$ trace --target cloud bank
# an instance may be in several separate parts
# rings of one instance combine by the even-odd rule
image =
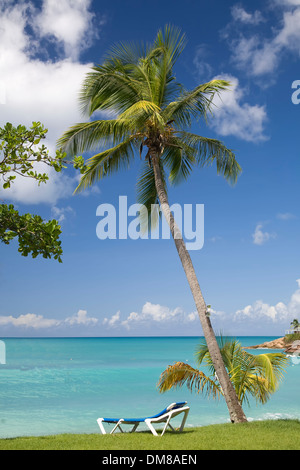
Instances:
[[[267,121],[267,113],[264,105],[261,106],[248,104],[244,99],[247,92],[240,86],[239,81],[235,76],[224,74],[214,77],[214,79],[221,79],[229,81],[231,85],[230,89],[220,95],[215,95],[213,102],[213,116],[208,124],[220,134],[224,136],[232,135],[243,140],[250,142],[260,142],[269,139],[265,134],[265,125]]]
[[[42,315],[38,315],[33,313],[22,314],[15,317],[11,315],[7,316],[0,316],[0,326],[3,328],[10,328],[9,332],[14,330],[14,329],[20,333],[29,333],[34,331],[41,332],[46,332],[50,334],[54,331],[58,332],[60,331],[68,331],[72,334],[72,328],[77,326],[84,327],[94,326],[98,324],[99,320],[94,317],[89,317],[86,310],[77,310],[79,311],[75,314],[62,320],[50,318],[46,318]]]
[[[15,2],[1,1],[0,6],[0,59],[2,100],[0,106],[1,112],[0,123],[1,127],[8,121],[15,125],[22,124],[30,126],[33,120],[42,122],[48,130],[47,139],[44,143],[48,148],[50,155],[54,155],[57,139],[69,126],[82,119],[78,106],[78,94],[83,80],[92,64],[79,62],[78,58],[83,50],[90,45],[92,35],[97,36],[97,32],[93,24],[93,15],[90,10],[91,0],[44,0],[39,8],[32,2]],[[55,204],[59,199],[72,195],[77,180],[65,174],[58,174],[52,169],[46,168],[50,178],[47,183],[39,186],[32,179],[19,177],[9,190],[0,190],[0,196],[15,201],[34,204],[43,203]]]
[[[248,331],[255,335],[255,330],[259,333],[264,329],[264,335],[275,334],[284,335],[285,330],[289,329],[290,323],[294,318],[299,318],[300,312],[300,278],[297,281],[298,289],[292,294],[288,304],[280,301],[273,305],[268,304],[262,300],[258,300],[251,304],[247,305],[233,313],[211,309],[211,320],[216,333],[221,331],[231,334],[244,334]],[[182,328],[188,328],[191,334],[197,334],[197,330],[200,330],[200,324],[197,311],[186,313],[183,309],[178,307],[173,309],[146,301],[140,312],[132,312],[123,319],[120,310],[109,318],[105,318],[102,324],[112,331],[122,328],[128,332],[132,332],[143,327],[144,331],[149,327],[155,325],[158,327],[176,326],[179,335]]]
[[[44,316],[32,313],[22,314],[18,316],[0,316],[0,326],[3,332],[7,332],[12,336],[17,335],[21,336],[42,334],[46,336],[56,335],[67,336],[85,335],[94,336],[113,336],[142,335],[147,336],[148,331],[156,331],[156,335],[203,335],[197,311],[186,312],[180,307],[173,308],[146,301],[139,312],[133,311],[126,315],[122,314],[120,310],[110,316],[101,317],[89,316],[86,310],[81,309],[75,314],[64,319],[46,318]],[[288,302],[279,301],[271,305],[262,300],[258,300],[237,310],[233,313],[211,309],[211,319],[216,335],[220,332],[233,335],[244,334],[248,331],[250,335],[256,334],[284,336],[285,330],[289,329],[291,321],[295,318],[299,319],[300,311],[300,279],[296,280],[298,288],[293,292]]]
[[[172,310],[168,307],[157,304],[154,304],[148,301],[143,306],[140,312],[131,312],[126,318],[122,320],[120,310],[110,318],[104,318],[103,325],[106,325],[111,328],[122,327],[129,331],[137,328],[140,328],[143,324],[146,329],[149,324],[159,326],[157,325],[169,326],[174,324],[187,324],[195,321],[197,317],[196,313],[187,314],[179,307]]]
[[[267,25],[264,21],[263,16],[260,11],[249,13],[239,6],[234,6],[231,10],[233,21],[226,29],[226,34],[232,54],[232,63],[239,69],[247,72],[247,76],[260,77],[274,73],[278,68],[282,59],[288,54],[295,54],[299,57],[300,49],[299,43],[300,37],[300,4],[298,0],[288,0],[280,1],[278,0],[273,3],[271,8],[280,18],[277,24]],[[251,29],[250,32],[239,29],[239,25],[243,27],[247,24],[254,26],[258,26],[262,21],[264,24],[264,29]],[[238,34],[236,38],[232,38],[233,32],[236,33],[237,30]]]

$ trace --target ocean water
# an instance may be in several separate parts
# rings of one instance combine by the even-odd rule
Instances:
[[[100,432],[96,421],[98,417],[141,417],[155,414],[174,401],[187,401],[191,408],[186,426],[202,426],[230,421],[224,398],[216,401],[188,391],[186,387],[160,395],[157,389],[157,383],[162,372],[168,365],[178,361],[184,361],[195,367],[194,355],[196,346],[204,338],[190,337],[136,337],[134,338],[3,338],[6,348],[6,364],[0,364],[0,438],[33,435],[46,435],[60,433],[89,433]],[[300,363],[291,360],[279,389],[264,406],[254,401],[249,406],[244,405],[244,410],[248,419],[300,418],[299,392],[300,388]],[[255,345],[276,338],[270,337],[239,337],[238,340],[245,346]],[[260,354],[263,350],[252,350],[253,354]]]

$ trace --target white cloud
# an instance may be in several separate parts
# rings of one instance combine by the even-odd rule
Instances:
[[[250,305],[249,305],[242,309],[236,311],[233,319],[234,321],[249,320],[254,324],[258,321],[262,321],[266,320],[275,323],[281,323],[287,330],[293,318],[299,317],[300,313],[300,279],[297,280],[298,288],[292,295],[290,301],[286,304],[282,302],[272,305],[259,300]]]
[[[240,34],[238,38],[231,41],[232,56],[232,60],[239,69],[247,70],[247,75],[261,77],[267,74],[270,76],[278,67],[281,59],[288,52],[295,52],[300,55],[300,48],[299,44],[300,36],[300,2],[297,0],[286,0],[283,2],[277,2],[277,6],[281,8],[281,20],[276,28],[272,24],[271,37],[267,37],[261,33],[257,33],[250,35]],[[246,19],[247,16],[237,6],[234,10],[236,20]]]
[[[61,223],[66,220],[67,215],[74,215],[75,213],[74,209],[73,208],[69,206],[60,208],[55,206],[54,205],[51,209],[52,216],[60,223]]]
[[[118,324],[118,323],[120,319],[120,312],[119,310],[116,314],[112,315],[111,319],[105,318],[104,317],[103,324],[108,326],[109,327],[113,327]]]
[[[284,320],[289,316],[289,311],[287,307],[284,303],[280,302],[273,306],[270,305],[258,299],[254,304],[246,306],[246,307],[236,312],[236,316],[242,317],[246,317],[258,320],[258,319],[267,318],[273,321],[279,321]]]
[[[267,138],[264,133],[264,126],[267,120],[267,114],[264,106],[252,105],[244,102],[245,90],[240,87],[238,79],[233,76],[224,74],[213,78],[228,80],[231,84],[229,91],[223,92],[220,96],[216,95],[214,98],[213,116],[210,122],[210,126],[214,128],[219,133],[224,136],[233,135],[243,140],[256,142],[266,140]]]
[[[42,330],[61,327],[65,327],[77,325],[84,326],[96,325],[98,322],[98,318],[88,317],[87,314],[87,310],[80,310],[72,316],[62,320],[47,318],[43,316],[30,313],[26,314],[19,315],[18,317],[11,316],[0,316],[0,326],[10,326],[23,329],[33,329],[35,330],[44,329]]]
[[[247,69],[249,75],[258,76],[271,72],[276,69],[280,59],[279,53],[281,48],[273,42],[264,41],[262,44],[261,39],[256,35],[249,38],[242,37],[232,42],[232,48],[233,52],[232,57],[233,62],[238,68],[243,70]]]
[[[79,310],[76,314],[70,317],[67,317],[64,321],[64,323],[71,325],[94,325],[98,323],[98,319],[93,317],[88,317],[87,315],[87,311],[85,310]]]
[[[277,238],[275,233],[271,233],[261,230],[263,229],[263,225],[261,224],[257,224],[257,225],[253,234],[252,233],[253,243],[257,245],[262,245],[271,239]]]
[[[18,175],[9,189],[3,189],[1,184],[0,187],[0,197],[5,200],[7,199],[18,202],[32,204],[47,203],[52,204],[56,204],[59,199],[70,197],[73,193],[76,186],[76,179],[64,173],[63,175],[56,173],[54,169],[42,164],[35,164],[34,169],[39,172],[48,174],[49,180],[45,183],[38,184],[34,179],[22,177]]]
[[[261,12],[257,10],[253,13],[249,13],[242,7],[238,5],[234,5],[231,10],[231,12],[232,16],[235,21],[239,21],[245,24],[257,25],[258,24],[264,21],[263,14],[262,16]]]
[[[132,312],[122,324],[124,326],[129,329],[136,324],[148,322],[153,323],[164,323],[172,321],[178,316],[183,314],[182,310],[178,307],[173,310],[169,309],[168,307],[157,304],[153,304],[149,302],[147,302],[143,305],[141,313]]]
[[[11,325],[15,327],[29,328],[38,329],[51,328],[51,327],[59,325],[60,321],[53,319],[49,319],[45,318],[41,315],[39,315],[28,313],[29,314],[24,314],[17,317],[9,316],[0,316],[0,325],[3,326]]]
[[[290,220],[298,218],[293,214],[288,212],[284,213],[279,213],[277,214],[277,218],[281,220]]]
[[[110,318],[105,318],[102,324],[112,328],[121,327],[130,330],[140,326],[147,327],[147,325],[152,327],[155,325],[173,326],[173,322],[184,324],[192,323],[198,320],[198,316],[197,312],[193,312],[186,314],[179,306],[173,310],[166,306],[162,306],[159,304],[153,304],[150,302],[146,302],[143,306],[141,312],[131,312],[124,321],[122,319],[119,311]]]
[[[123,321],[120,311],[110,317],[106,317],[101,323],[97,317],[89,317],[86,310],[80,310],[72,316],[62,319],[45,318],[44,316],[30,313],[17,316],[0,316],[0,325],[4,331],[9,331],[12,336],[15,332],[21,334],[25,331],[43,331],[50,335],[54,328],[56,333],[60,332],[67,336],[75,331],[82,334],[92,328],[93,333],[97,335],[95,327],[105,326],[105,333],[110,330],[120,332],[149,332],[153,333],[166,330],[175,334],[190,334],[194,334],[201,328],[197,311],[186,313],[179,307],[174,309],[147,301],[139,312],[131,312]],[[261,329],[271,325],[282,330],[288,329],[292,320],[300,317],[300,279],[296,280],[298,288],[291,296],[289,302],[285,303],[280,301],[273,305],[267,303],[262,300],[258,300],[230,314],[220,310],[210,309],[211,319],[216,332],[221,326],[221,331],[240,329],[244,335],[248,328],[253,334],[257,328]]]
[[[195,312],[191,312],[191,313],[186,315],[186,320],[188,323],[192,323],[198,320],[199,320],[199,316],[197,311],[193,311]]]
[[[73,58],[77,58],[81,50],[89,46],[92,38],[95,33],[92,23],[93,15],[89,10],[91,0],[44,0],[41,11],[36,17],[35,24],[39,31],[41,36],[45,36],[49,35],[54,37],[57,41],[62,42],[64,49],[66,55]]]
[[[68,127],[82,119],[78,104],[78,94],[84,78],[92,64],[83,64],[75,60],[85,40],[94,30],[91,26],[90,0],[61,0],[60,2],[45,0],[40,11],[30,2],[24,3],[0,2],[0,62],[2,95],[5,96],[5,103],[1,105],[0,127],[8,121],[15,125],[22,124],[30,126],[33,121],[41,121],[48,130],[47,139],[44,143],[48,148],[50,155],[54,155],[57,140]],[[76,179],[67,175],[65,171],[61,174],[49,169],[50,181],[38,187],[36,182],[27,178],[18,178],[9,190],[1,191],[1,197],[15,201],[32,203],[47,202],[54,204],[61,198],[71,195],[76,186]],[[61,37],[53,36],[54,45],[62,40],[67,54],[68,47],[77,53],[53,59],[49,58],[53,45],[47,38],[50,31],[50,20],[54,30],[62,21],[66,27],[61,30]],[[47,53],[47,61],[40,58],[45,48]],[[72,15],[66,18],[66,13],[72,10]],[[31,34],[32,29],[36,34]],[[39,49],[43,43],[43,48]]]
[[[278,45],[282,48],[286,48],[292,50],[296,50],[299,54],[300,50],[299,42],[300,36],[300,7],[292,11],[285,12],[283,18],[283,27],[279,32],[274,39],[274,45]]]
[[[275,4],[276,3],[282,7],[284,5],[293,7],[291,6],[300,6],[300,0],[275,0]]]

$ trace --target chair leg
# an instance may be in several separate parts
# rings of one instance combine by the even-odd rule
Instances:
[[[146,419],[145,422],[145,423],[148,427],[154,436],[158,436],[158,435],[155,429],[152,425],[150,420]]]
[[[98,424],[102,433],[102,434],[106,434],[106,432],[102,423],[103,419],[102,418],[98,418],[97,421]]]
[[[174,432],[176,432],[176,431],[172,426],[170,422],[169,421],[168,425],[170,429]]]
[[[183,419],[181,424],[180,429],[179,431],[182,432],[184,428],[188,415],[189,411],[189,409],[188,409],[186,410],[185,410]]]
[[[161,436],[163,436],[166,430],[168,425],[169,425],[171,417],[170,415],[167,419],[166,423],[163,430],[161,434]]]
[[[137,428],[139,424],[140,423],[138,423],[134,424],[134,425],[131,431],[130,430],[131,434],[133,431],[134,433]]]
[[[111,434],[113,434],[116,429],[117,429],[118,427],[123,434],[123,431],[120,425],[123,421],[123,419],[120,419],[110,433]]]

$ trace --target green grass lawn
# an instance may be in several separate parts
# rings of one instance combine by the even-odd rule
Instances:
[[[150,432],[122,433],[112,435],[92,434],[66,434],[38,437],[24,437],[4,439],[0,439],[0,450],[129,450],[133,451],[138,450],[264,450],[300,450],[300,420],[269,420],[267,421],[257,421],[239,424],[224,424],[193,428],[185,428],[184,432],[180,434],[168,432],[162,437],[154,437]]]

